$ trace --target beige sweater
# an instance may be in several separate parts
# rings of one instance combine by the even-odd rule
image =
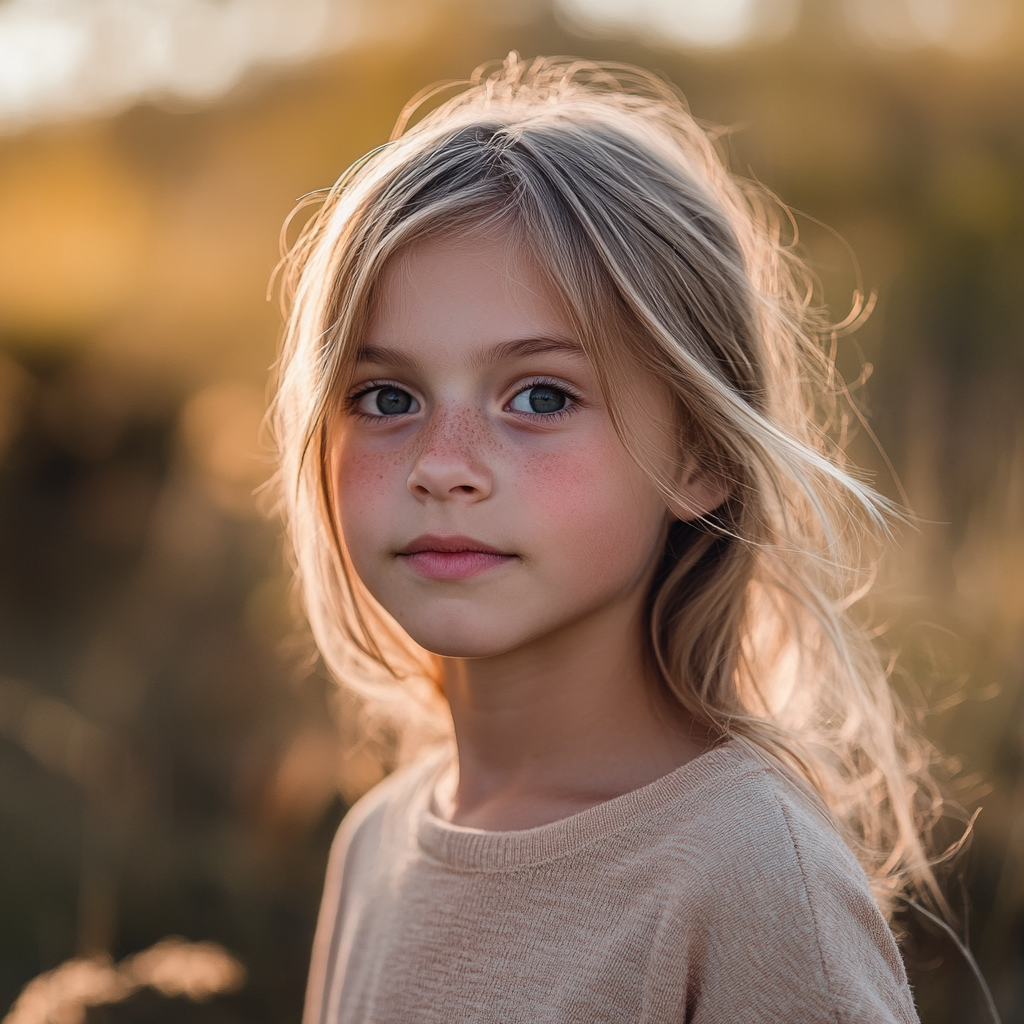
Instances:
[[[333,850],[315,946],[304,1024],[589,1024],[593,1022],[736,1024],[865,1024],[918,1021],[898,950],[871,897],[863,871],[834,830],[792,787],[735,744],[726,743],[643,788],[546,826],[503,834],[453,826],[432,814],[434,788],[446,764],[435,756],[389,778],[359,802],[344,820]]]

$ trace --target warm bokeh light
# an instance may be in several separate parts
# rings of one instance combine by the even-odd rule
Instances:
[[[250,69],[268,64],[295,63],[353,42],[359,32],[357,0],[219,0],[150,0],[144,4],[133,0],[8,0],[0,9],[0,125],[21,126],[48,118],[89,115],[117,110],[141,98],[208,100],[235,86]]]
[[[799,13],[799,0],[560,0],[560,9],[571,21],[584,29],[602,32],[635,33],[662,43],[704,48],[735,46],[785,37],[795,27]]]
[[[980,55],[1006,41],[1016,13],[1014,0],[845,0],[846,14],[851,28],[865,40],[883,47],[901,49],[935,46],[964,54]]]

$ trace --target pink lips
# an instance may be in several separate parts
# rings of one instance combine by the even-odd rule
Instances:
[[[440,580],[459,580],[471,577],[513,561],[517,556],[501,552],[490,546],[463,536],[448,536],[424,535],[415,539],[398,552],[398,557],[420,575],[428,578]]]

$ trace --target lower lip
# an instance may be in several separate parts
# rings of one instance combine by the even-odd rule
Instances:
[[[514,561],[516,556],[474,551],[446,552],[431,551],[398,556],[418,574],[427,578],[441,580],[461,580],[476,576]]]

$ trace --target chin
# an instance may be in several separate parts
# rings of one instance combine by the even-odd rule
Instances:
[[[419,623],[403,624],[410,637],[427,651],[440,657],[473,659],[498,656],[523,644],[523,637],[510,635],[507,631],[495,630],[487,624],[463,620],[456,623],[430,624]]]
[[[518,645],[514,642],[502,643],[478,636],[468,637],[464,635],[452,634],[441,635],[433,633],[418,636],[410,633],[415,642],[432,654],[445,658],[474,659],[492,657],[505,653]]]

